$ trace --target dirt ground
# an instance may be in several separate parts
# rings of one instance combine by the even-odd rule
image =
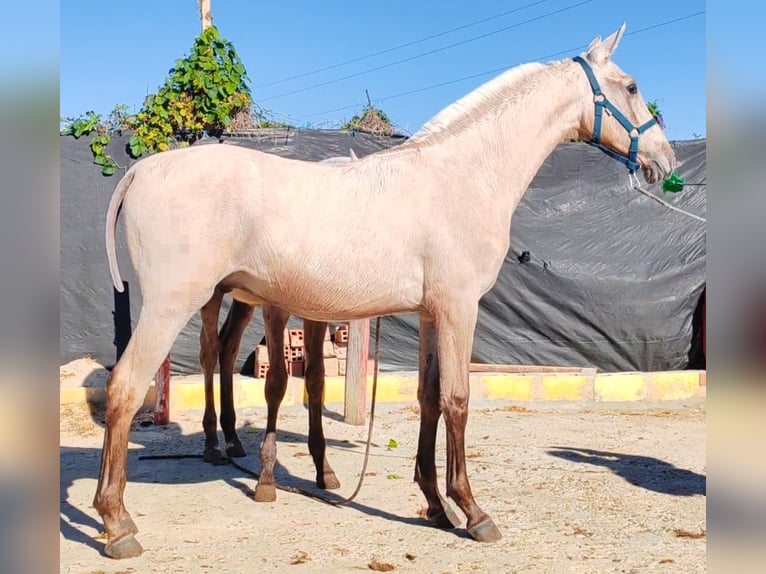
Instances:
[[[473,491],[479,505],[492,516],[505,537],[495,544],[480,544],[469,539],[464,528],[444,532],[427,526],[422,516],[424,498],[412,480],[418,428],[417,405],[378,405],[366,481],[357,499],[348,507],[334,507],[302,495],[278,491],[276,503],[255,503],[252,498],[255,479],[232,466],[211,466],[199,459],[139,460],[139,455],[198,454],[202,453],[201,412],[178,413],[167,427],[153,427],[149,413],[138,414],[131,437],[125,504],[140,529],[138,537],[146,552],[139,558],[114,562],[102,554],[103,540],[96,539],[102,524],[91,504],[96,485],[103,432],[103,414],[80,405],[61,406],[60,572],[84,574],[172,572],[190,573],[323,572],[386,571],[436,573],[487,572],[601,573],[706,572],[706,433],[704,401],[666,404],[508,404],[495,401],[472,405],[467,430],[467,463]],[[315,492],[313,465],[306,446],[307,414],[302,407],[283,408],[279,425],[277,482]],[[355,487],[362,464],[367,427],[348,426],[339,420],[340,405],[329,405],[325,423],[329,459],[343,486],[333,494],[348,496]],[[238,412],[239,434],[249,455],[237,462],[257,472],[261,469],[258,454],[265,424],[265,408]],[[444,493],[444,432],[441,424],[437,452],[440,487]]]

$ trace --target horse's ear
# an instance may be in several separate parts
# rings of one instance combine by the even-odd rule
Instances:
[[[601,43],[601,36],[599,35],[600,36],[596,36],[588,46],[586,50],[586,54],[587,53],[591,52],[591,50]]]
[[[598,43],[594,40],[586,51],[588,60],[594,64],[601,64],[607,61],[615,51],[624,32],[627,24],[623,23],[619,29],[608,37],[602,42]]]
[[[358,158],[354,151],[350,147],[349,152],[350,150],[350,155],[351,161],[356,161]]]

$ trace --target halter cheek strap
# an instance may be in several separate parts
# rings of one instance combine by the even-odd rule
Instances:
[[[587,142],[625,165],[633,173],[641,167],[637,160],[638,152],[638,140],[640,135],[659,122],[654,117],[640,126],[633,125],[609,100],[603,93],[591,67],[585,59],[580,56],[576,56],[572,59],[582,67],[589,81],[594,97],[595,110],[594,115],[594,127],[591,141]],[[630,135],[630,143],[629,152],[627,156],[608,148],[600,143],[602,121],[604,109],[608,110]]]

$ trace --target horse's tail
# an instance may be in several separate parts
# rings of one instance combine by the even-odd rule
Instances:
[[[117,220],[126,194],[134,178],[135,172],[131,169],[122,178],[115,189],[111,198],[107,211],[105,232],[107,256],[111,275],[114,287],[119,292],[124,292],[124,287],[117,263],[115,237]]]

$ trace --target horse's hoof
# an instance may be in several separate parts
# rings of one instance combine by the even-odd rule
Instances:
[[[330,490],[334,490],[340,488],[341,484],[333,471],[328,473],[324,474],[321,478],[317,480],[317,486],[322,489]]]
[[[203,460],[208,463],[219,465],[223,463],[223,456],[221,450],[218,448],[205,448],[203,455]]]
[[[502,538],[502,534],[491,519],[487,517],[487,519],[474,526],[468,528],[468,532],[473,539],[479,542],[497,542]]]
[[[107,556],[114,559],[121,559],[137,557],[143,553],[143,549],[132,533],[121,538],[114,542],[108,542],[105,547],[104,551]]]
[[[275,485],[271,484],[262,484],[258,483],[255,489],[254,498],[256,502],[274,502],[276,499],[276,490]]]
[[[443,504],[443,510],[428,516],[429,523],[434,526],[441,529],[451,529],[460,526],[461,520],[448,504]]]
[[[247,456],[245,451],[241,443],[233,443],[226,446],[226,451],[227,455],[231,458],[241,458]]]

